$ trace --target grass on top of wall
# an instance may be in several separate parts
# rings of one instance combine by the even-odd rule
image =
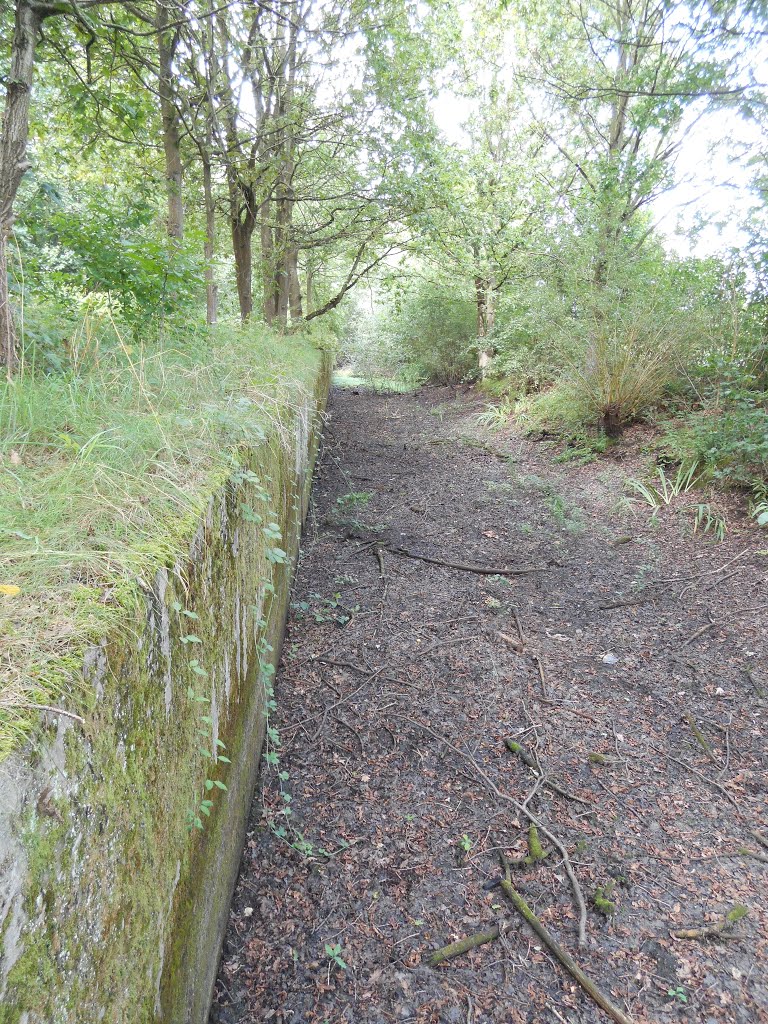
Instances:
[[[99,640],[163,564],[172,564],[214,488],[239,464],[239,453],[258,445],[269,432],[285,430],[299,394],[311,389],[319,358],[312,341],[300,335],[279,337],[259,326],[226,326],[170,332],[147,348],[122,343],[75,373],[41,376],[27,373],[0,385],[0,761],[29,736],[44,706],[78,707],[82,689],[82,658],[86,647]]]

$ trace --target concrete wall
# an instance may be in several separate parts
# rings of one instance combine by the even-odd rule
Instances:
[[[246,468],[210,495],[206,513],[174,566],[160,566],[153,580],[137,582],[134,607],[119,630],[88,652],[79,675],[92,700],[84,720],[49,713],[38,740],[0,767],[0,1024],[201,1024],[206,1020],[260,756],[265,724],[265,685],[279,649],[328,384],[328,365],[319,359],[315,393],[303,395],[258,449],[245,453]],[[198,810],[203,799],[211,799],[210,816]],[[231,763],[213,760],[218,749]],[[206,778],[228,788],[206,787]]]

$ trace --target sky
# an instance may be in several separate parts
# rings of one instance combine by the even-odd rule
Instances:
[[[722,109],[702,115],[684,133],[675,165],[675,186],[655,200],[651,209],[668,249],[682,255],[711,256],[744,246],[749,241],[745,226],[758,200],[749,182],[753,172],[744,159],[743,152],[760,144],[760,128],[737,113],[735,109]],[[446,90],[436,98],[433,107],[437,123],[449,142],[461,147],[466,141],[462,126],[472,111],[471,102]],[[756,79],[763,83],[768,82],[768,41],[753,53],[752,70]]]

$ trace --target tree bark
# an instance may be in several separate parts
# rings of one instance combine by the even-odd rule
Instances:
[[[179,116],[175,100],[173,63],[177,44],[176,28],[169,28],[169,0],[159,0],[157,5],[158,87],[162,127],[162,137],[166,169],[167,207],[167,234],[172,239],[182,239],[184,232],[184,213],[182,189],[183,183],[183,169],[180,144]]]
[[[210,160],[206,158],[203,162],[204,199],[206,219],[206,231],[204,247],[206,292],[206,321],[209,326],[217,323],[218,305],[218,290],[215,278],[213,259],[215,248],[216,223],[215,210],[213,198],[211,165]]]
[[[301,287],[298,264],[298,249],[293,243],[289,249],[286,260],[287,265],[289,309],[292,322],[297,322],[303,319],[303,308]]]
[[[18,352],[17,337],[10,297],[7,262],[8,239],[12,230],[14,221],[13,206],[21,180],[31,165],[27,156],[27,148],[29,129],[29,111],[34,68],[34,55],[43,15],[26,0],[17,0],[13,38],[11,46],[11,64],[7,82],[0,146],[0,365],[4,366],[10,379],[18,364]]]
[[[253,311],[252,266],[252,237],[256,224],[253,191],[236,182],[230,173],[230,205],[233,251],[236,271],[236,282],[242,322],[248,321]]]
[[[494,348],[487,339],[493,328],[495,317],[494,299],[491,280],[478,276],[475,281],[477,316],[477,332],[479,352],[479,366],[483,376],[494,355]]]
[[[260,205],[260,221],[263,295],[262,300],[262,309],[265,322],[271,326],[277,314],[277,303],[275,287],[275,273],[274,269],[275,251],[273,230],[271,222],[271,204],[268,198]]]

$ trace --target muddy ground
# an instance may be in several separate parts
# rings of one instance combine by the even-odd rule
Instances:
[[[644,464],[631,440],[590,465],[558,464],[550,447],[524,439],[510,427],[495,434],[476,423],[482,403],[475,393],[427,389],[409,397],[335,391],[293,598],[272,721],[281,738],[256,794],[210,1024],[273,1021],[277,1024],[597,1022],[609,1019],[565,972],[500,889],[500,851],[510,860],[528,855],[529,811],[539,822],[545,860],[511,867],[511,880],[544,924],[617,1006],[638,1022],[768,1022],[768,850],[765,846],[768,684],[768,539],[733,511],[724,542],[692,532],[691,493],[652,520],[647,506],[626,507],[624,478]],[[499,924],[500,937],[434,968],[425,961],[433,950]],[[402,551],[479,568],[532,570],[521,575],[487,575],[418,560]],[[586,943],[579,947],[577,899],[567,873],[571,866],[587,910]],[[711,937],[680,938],[675,930],[713,928]],[[522,745],[534,768],[504,746],[509,738]],[[731,925],[724,916],[738,906],[748,912]],[[567,852],[567,865],[544,828]]]

